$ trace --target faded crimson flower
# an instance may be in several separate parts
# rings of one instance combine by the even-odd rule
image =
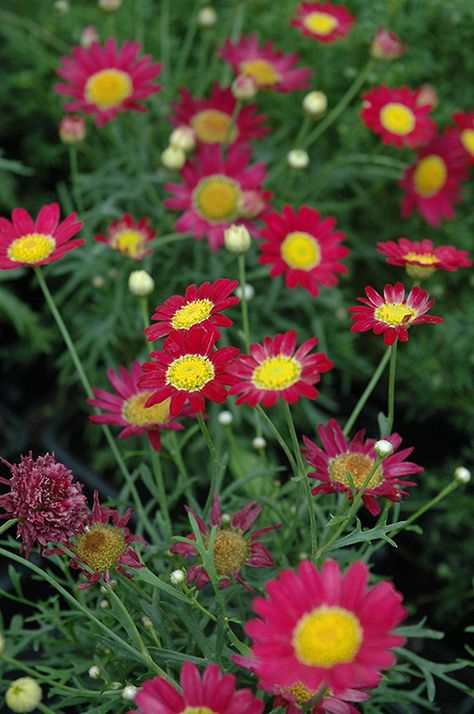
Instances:
[[[348,35],[355,20],[350,14],[346,7],[328,2],[303,2],[299,5],[296,16],[290,23],[296,27],[305,35],[311,37],[317,41],[326,44],[334,42]]]
[[[137,221],[128,213],[123,215],[120,219],[113,221],[108,228],[106,235],[97,235],[93,238],[98,242],[106,244],[111,248],[135,260],[140,260],[145,256],[151,254],[151,250],[146,246],[157,236],[157,232],[153,231],[145,216]]]
[[[444,246],[434,247],[432,241],[425,239],[413,242],[402,237],[396,242],[390,241],[377,243],[377,250],[387,257],[387,264],[405,267],[407,274],[418,280],[426,279],[439,270],[453,272],[462,267],[470,267],[472,263],[466,251],[459,251],[453,246]]]
[[[405,53],[408,48],[400,43],[400,38],[394,33],[378,26],[375,37],[370,46],[370,52],[372,57],[377,60],[390,61],[396,59]]]

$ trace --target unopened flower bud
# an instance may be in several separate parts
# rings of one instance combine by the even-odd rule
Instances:
[[[253,439],[252,444],[253,449],[257,450],[261,450],[266,448],[267,444],[265,438],[258,436]]]
[[[437,106],[438,100],[438,96],[436,90],[431,86],[426,84],[421,87],[418,91],[416,99],[416,105],[421,107],[428,105],[433,109]]]
[[[376,454],[382,458],[386,458],[392,454],[394,450],[394,448],[391,442],[385,439],[379,439],[374,445],[374,450]]]
[[[221,520],[223,524],[228,524],[230,523],[232,519],[231,515],[227,513],[223,513],[221,516]]]
[[[177,147],[170,145],[162,152],[161,157],[161,161],[166,168],[173,170],[180,170],[184,165],[186,161],[186,156],[185,152],[181,149]]]
[[[218,416],[218,421],[220,425],[224,426],[228,426],[232,424],[233,422],[233,416],[231,412],[229,411],[223,410],[225,411],[220,412]]]
[[[128,284],[130,292],[135,296],[140,297],[145,297],[149,295],[153,292],[155,285],[154,280],[148,272],[144,270],[135,270],[130,273]]]
[[[91,282],[92,282],[93,287],[99,289],[103,287],[105,283],[103,276],[99,275],[97,275],[93,277]]]
[[[401,44],[399,37],[394,33],[379,27],[377,29],[375,37],[370,46],[370,55],[375,59],[385,61],[390,61],[399,57],[405,53],[407,48]]]
[[[232,94],[235,99],[245,102],[255,98],[258,92],[258,83],[252,76],[243,74],[237,76],[235,80],[232,82],[231,89]]]
[[[258,191],[249,190],[247,191],[243,191],[239,200],[239,211],[242,217],[247,218],[255,218],[262,212],[265,206],[264,200]]]
[[[53,5],[53,9],[55,13],[59,16],[62,16],[67,15],[70,9],[70,5],[68,1],[66,0],[56,0]]]
[[[108,609],[110,605],[109,601],[106,599],[104,599],[100,601],[100,605],[99,603],[101,609]]]
[[[101,9],[107,12],[112,12],[120,8],[122,4],[122,0],[98,0],[98,4]]]
[[[251,300],[254,296],[255,294],[255,290],[251,284],[247,283],[246,283],[244,291],[245,299],[246,297],[247,302]],[[242,298],[242,290],[240,286],[238,286],[235,291],[236,296],[240,299]]]
[[[304,561],[309,559],[308,553],[304,552],[300,552],[298,555],[298,559],[301,561]]]
[[[328,103],[326,93],[319,91],[311,91],[303,98],[303,109],[310,117],[318,117],[326,112]]]
[[[217,14],[215,10],[212,6],[208,5],[201,8],[198,13],[197,18],[197,23],[199,27],[207,28],[212,27],[216,24],[217,20]]]
[[[179,586],[183,584],[184,584],[186,577],[186,573],[184,569],[175,569],[170,575],[170,582],[174,585]]]
[[[147,629],[153,629],[154,627],[154,625],[151,619],[147,616],[143,616],[142,618],[142,622],[143,626]]]
[[[112,689],[117,690],[121,688],[122,687],[122,683],[118,681],[113,681],[110,686],[111,686]]]
[[[224,243],[227,250],[231,253],[238,255],[246,253],[249,249],[251,245],[251,238],[248,229],[242,224],[233,224],[224,231]]]
[[[82,142],[86,135],[86,126],[85,121],[82,117],[76,116],[66,116],[61,119],[59,126],[59,135],[62,142],[68,145],[73,145]]]
[[[21,714],[34,711],[42,700],[42,691],[40,686],[36,680],[30,677],[22,677],[13,681],[7,690],[5,700],[8,707],[13,711]]]
[[[82,47],[87,49],[95,42],[99,42],[99,36],[97,31],[94,26],[86,26],[81,33],[80,38],[80,43]]]
[[[133,685],[128,685],[123,688],[123,689],[121,693],[122,698],[127,701],[133,701],[138,691],[137,687]]]
[[[309,164],[309,157],[306,151],[301,149],[293,149],[288,153],[287,158],[287,162],[290,167],[296,169],[302,169],[306,168]]]
[[[460,483],[465,484],[469,483],[471,479],[471,474],[470,470],[465,467],[457,467],[454,472],[454,476],[456,480]]]
[[[101,670],[99,666],[95,665],[94,665],[89,668],[88,673],[89,677],[94,680],[99,678],[101,675]]]
[[[192,151],[195,146],[195,135],[192,127],[186,125],[182,125],[174,129],[170,136],[169,142],[172,147],[180,149],[186,153]]]

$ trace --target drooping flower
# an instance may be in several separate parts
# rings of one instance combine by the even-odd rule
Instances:
[[[282,214],[274,212],[264,219],[266,226],[261,235],[267,240],[260,247],[261,254],[259,258],[259,263],[271,265],[270,276],[285,275],[286,287],[293,288],[300,286],[308,290],[314,298],[319,294],[319,286],[330,287],[339,283],[338,274],[347,273],[347,268],[339,261],[348,255],[348,249],[340,245],[344,238],[344,234],[333,230],[337,221],[331,217],[323,219],[319,212],[307,206],[303,206],[296,212],[289,206],[284,206]]]
[[[74,481],[72,471],[56,460],[54,454],[46,454],[34,460],[31,451],[28,456],[21,456],[20,464],[11,464],[2,459],[11,472],[10,478],[0,478],[0,482],[8,486],[10,491],[0,496],[0,506],[5,512],[0,515],[0,519],[15,518],[19,520],[17,527],[17,536],[21,541],[21,551],[25,550],[27,558],[31,549],[36,543],[43,549],[49,542],[63,543],[82,529],[86,514],[86,499],[82,492],[83,485]]]
[[[291,20],[291,24],[299,29],[303,34],[312,38],[324,44],[329,44],[348,35],[355,20],[344,6],[340,5],[336,5],[330,2],[303,2],[298,6],[296,17]]]
[[[230,89],[221,87],[217,82],[212,89],[209,99],[194,99],[186,88],[181,89],[181,102],[173,104],[174,115],[171,120],[174,126],[186,125],[192,127],[196,140],[203,144],[231,144],[242,143],[263,137],[271,130],[263,126],[267,117],[256,113],[257,105],[248,105],[240,109],[235,121],[235,125],[231,131],[231,122],[237,103]]]
[[[231,319],[221,313],[228,308],[235,305],[239,302],[239,297],[229,295],[238,286],[238,281],[221,278],[212,283],[206,281],[198,287],[192,284],[187,287],[184,296],[174,295],[157,308],[151,318],[158,323],[147,328],[145,332],[149,341],[153,341],[175,332],[185,332],[197,328],[214,333],[217,339],[220,335],[219,327],[228,327],[233,324]]]
[[[398,339],[402,342],[408,341],[408,329],[413,325],[424,323],[440,323],[444,321],[442,318],[425,314],[432,306],[434,302],[426,291],[416,286],[411,290],[405,300],[405,289],[402,283],[398,282],[393,286],[386,284],[383,297],[369,285],[365,290],[367,298],[357,298],[363,305],[349,308],[354,323],[351,328],[351,332],[365,332],[371,330],[378,335],[383,333],[385,345],[391,346]]]
[[[268,598],[256,597],[252,606],[259,617],[246,625],[245,630],[252,639],[252,653],[256,661],[256,674],[260,677],[263,689],[271,689],[277,681],[281,688],[291,687],[299,683],[311,691],[319,691],[322,686],[329,688],[336,697],[353,688],[365,688],[380,680],[380,670],[393,666],[395,657],[388,650],[403,643],[405,639],[390,632],[406,617],[400,595],[388,581],[382,582],[370,589],[366,588],[369,570],[366,564],[359,561],[351,565],[343,576],[336,561],[328,560],[320,572],[309,560],[300,564],[296,573],[290,570],[283,570],[276,579],[266,584]]]
[[[454,272],[461,267],[470,267],[472,263],[468,256],[467,251],[459,251],[453,246],[444,246],[434,247],[432,242],[427,239],[414,242],[402,237],[396,242],[390,241],[377,243],[377,248],[379,252],[387,256],[387,264],[405,267],[407,274],[412,277],[419,280],[426,279],[439,270]]]
[[[321,374],[332,369],[333,363],[323,353],[309,354],[319,341],[315,338],[308,339],[296,350],[296,332],[292,330],[282,334],[278,334],[273,338],[267,336],[262,344],[250,344],[250,355],[240,355],[231,368],[236,381],[230,390],[230,394],[240,394],[236,404],[248,403],[251,407],[261,403],[266,407],[274,406],[279,398],[291,403],[297,402],[300,397],[315,399],[319,394],[313,385],[319,382]]]
[[[467,153],[467,157],[471,165],[474,164],[474,111],[468,112],[455,112],[453,115],[453,119],[460,131],[460,137],[462,145]]]
[[[310,708],[308,714],[359,714],[359,710],[352,706],[350,702],[359,702],[368,700],[370,697],[367,693],[359,689],[346,689],[336,697],[332,695],[329,690],[319,702]],[[283,708],[285,714],[301,714],[304,704],[308,703],[318,692],[310,690],[299,682],[298,682],[280,693],[276,687],[274,693],[276,694],[273,704],[274,708],[279,707]]]
[[[11,221],[0,216],[0,269],[13,269],[24,266],[40,266],[59,260],[68,252],[84,244],[82,239],[69,240],[81,230],[83,223],[76,220],[77,214],[73,213],[60,223],[60,204],[55,203],[42,206],[35,221],[25,209],[19,208],[12,210]]]
[[[436,125],[428,116],[432,106],[427,104],[420,106],[418,102],[419,90],[412,90],[406,87],[390,88],[383,85],[369,91],[363,95],[363,108],[361,112],[361,117],[366,126],[381,136],[382,144],[395,144],[398,149],[407,146],[413,148],[428,143],[436,133]]]
[[[150,255],[152,251],[146,245],[157,236],[157,232],[153,231],[146,218],[142,218],[137,221],[133,219],[129,213],[123,215],[120,219],[113,221],[108,228],[106,235],[97,235],[93,238],[98,242],[107,244],[111,248],[135,260],[141,260],[145,255]]]
[[[399,57],[405,53],[407,49],[407,47],[401,44],[400,39],[396,34],[378,26],[375,37],[370,46],[370,52],[372,57],[377,60],[390,61]]]
[[[154,360],[143,365],[144,374],[139,381],[139,386],[151,390],[152,394],[145,404],[146,408],[170,399],[170,413],[172,417],[177,416],[188,401],[194,413],[205,411],[205,398],[220,404],[227,399],[227,390],[225,386],[234,383],[235,378],[228,373],[229,363],[238,355],[238,349],[234,347],[226,347],[214,350],[216,338],[215,333],[199,330],[191,330],[187,332],[175,332],[166,339],[161,352],[152,352],[150,356]]]
[[[262,511],[262,507],[254,501],[250,502],[235,514],[230,521],[230,527],[223,527],[220,503],[218,497],[214,496],[211,510],[210,527],[208,528],[202,519],[193,511],[185,505],[186,510],[194,516],[207,548],[210,538],[210,531],[213,526],[217,526],[217,530],[213,556],[215,569],[220,582],[220,587],[228,587],[234,578],[249,591],[254,592],[243,580],[239,573],[243,566],[259,567],[273,567],[274,563],[269,550],[259,540],[262,535],[274,529],[279,528],[281,524],[273,525],[256,531],[249,535],[246,535]],[[187,585],[195,584],[198,589],[203,588],[209,581],[209,577],[203,566],[198,563],[187,570]],[[171,552],[187,558],[197,555],[197,549],[190,543],[178,542],[171,547]],[[191,541],[195,541],[194,535],[190,534],[185,537]]]
[[[197,240],[207,236],[211,250],[215,250],[224,243],[224,230],[237,221],[248,228],[254,236],[258,231],[253,220],[265,214],[267,210],[266,204],[272,194],[262,189],[266,174],[265,166],[261,162],[248,166],[251,150],[237,146],[230,147],[227,157],[223,156],[219,145],[200,146],[194,160],[188,160],[180,173],[185,184],[168,184],[164,187],[174,196],[165,200],[165,205],[174,210],[185,211],[178,220],[175,227],[178,232],[191,232]]]
[[[237,44],[228,39],[219,51],[220,57],[231,65],[236,75],[249,75],[255,79],[261,89],[267,89],[285,93],[305,89],[309,86],[311,72],[309,68],[292,69],[299,60],[298,55],[294,54],[287,55],[275,49],[272,43],[268,42],[260,48],[255,34],[251,34],[247,38],[241,37]]]
[[[141,102],[161,89],[153,81],[161,70],[161,64],[152,64],[150,56],[146,55],[139,60],[137,56],[141,49],[141,44],[126,41],[121,48],[117,47],[116,40],[109,37],[102,48],[96,41],[88,47],[72,47],[72,57],[63,57],[57,73],[66,83],[55,84],[55,90],[58,94],[72,97],[73,101],[66,104],[64,108],[68,111],[95,115],[96,126],[102,126],[116,117],[118,113],[131,110],[145,112],[146,108]]]
[[[402,203],[401,214],[403,218],[409,217],[416,208],[426,222],[433,226],[438,226],[443,219],[452,220],[454,216],[453,206],[460,201],[460,194],[461,182],[467,178],[467,161],[464,148],[461,142],[458,131],[451,127],[419,151],[417,161],[407,169],[399,185],[406,190]]]
[[[347,472],[350,473],[354,487],[359,492],[377,462],[377,454],[373,449],[376,439],[365,439],[365,430],[359,431],[349,443],[335,419],[331,419],[326,426],[319,425],[318,432],[323,448],[319,447],[306,437],[303,437],[306,448],[303,453],[309,464],[314,470],[307,477],[323,482],[323,485],[315,487],[312,491],[313,495],[345,492],[352,501],[352,493]],[[404,479],[408,476],[422,472],[423,468],[414,463],[405,460],[412,453],[413,447],[397,451],[402,439],[397,433],[383,438],[392,444],[393,453],[382,461],[373,474],[362,496],[364,504],[372,515],[378,515],[381,510],[376,498],[385,498],[398,503],[407,494],[401,488],[417,485]]]
[[[139,710],[129,711],[128,714],[175,714],[179,712],[183,714],[262,714],[265,704],[260,700],[255,698],[249,689],[236,690],[236,680],[234,676],[229,674],[222,674],[217,664],[211,664],[206,667],[201,680],[197,666],[187,660],[182,666],[180,678],[181,694],[161,676],[145,681],[135,698],[135,702]]]

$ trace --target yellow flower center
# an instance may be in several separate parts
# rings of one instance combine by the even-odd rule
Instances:
[[[122,411],[124,419],[134,426],[141,426],[155,424],[164,424],[168,421],[170,413],[169,410],[170,400],[168,399],[160,403],[147,408],[144,405],[151,395],[152,391],[143,391],[129,398],[124,404]]]
[[[412,251],[402,256],[407,262],[415,261],[424,265],[431,265],[435,264],[439,262],[438,258],[432,253],[417,253]]]
[[[212,222],[230,221],[237,216],[240,197],[240,191],[237,182],[224,176],[217,175],[200,181],[194,192],[194,204],[203,217]]]
[[[398,326],[403,324],[408,326],[414,316],[416,316],[416,311],[402,303],[387,303],[375,309],[375,318],[380,321],[391,326]]]
[[[232,118],[226,113],[215,109],[206,109],[194,115],[191,120],[191,124],[197,138],[201,141],[207,143],[217,143],[221,144],[225,141],[233,142],[238,134],[235,126],[227,137]]]
[[[214,563],[216,571],[219,576],[228,576],[233,573],[238,571],[245,564],[250,552],[249,545],[243,536],[238,532],[231,530],[219,530],[216,535],[214,551]],[[205,538],[205,544],[207,548],[210,539],[209,538]]]
[[[177,389],[190,392],[197,391],[203,388],[207,383],[213,379],[215,371],[212,363],[208,358],[201,355],[193,355],[189,354],[180,357],[173,361],[169,366],[166,373],[166,382]]]
[[[27,264],[34,264],[43,260],[49,256],[56,247],[56,243],[53,237],[49,235],[31,233],[33,234],[27,234],[13,241],[8,249],[7,254],[11,260]]]
[[[305,232],[291,232],[285,238],[281,245],[281,255],[284,261],[292,268],[300,269],[308,271],[317,266],[321,260],[321,253],[318,241],[312,236]]]
[[[353,613],[341,607],[331,607],[321,606],[301,618],[294,631],[292,643],[298,660],[306,665],[326,668],[330,668],[338,664],[353,662],[359,650],[362,639],[362,629],[359,621]]]
[[[331,480],[349,486],[351,485],[346,472],[350,473],[354,485],[357,489],[361,488],[375,465],[375,461],[371,458],[363,454],[357,453],[349,453],[339,455],[329,461],[329,471]],[[373,488],[379,485],[383,480],[383,472],[380,465],[373,474],[368,484],[367,488]]]
[[[255,369],[252,379],[253,384],[259,389],[271,390],[273,391],[282,390],[297,382],[301,374],[302,369],[301,365],[297,360],[289,356],[279,355],[277,356],[268,358]]]
[[[474,129],[465,129],[461,134],[461,140],[463,145],[468,152],[474,157]]]
[[[312,32],[318,35],[325,36],[329,35],[338,25],[337,19],[331,14],[320,12],[314,12],[307,15],[304,19],[304,25]]]
[[[171,320],[171,324],[174,329],[189,329],[193,326],[202,322],[209,318],[214,305],[209,299],[202,299],[200,300],[196,300],[185,305],[178,309]]]
[[[413,178],[415,189],[417,193],[424,197],[431,197],[438,193],[443,187],[446,181],[447,175],[447,168],[445,162],[437,155],[430,155],[420,160],[415,170]]]
[[[380,113],[380,120],[385,129],[392,133],[402,136],[406,135],[413,131],[416,123],[415,117],[412,111],[403,104],[394,102],[386,104],[382,109]]]
[[[117,249],[122,253],[131,257],[133,257],[142,252],[144,241],[142,234],[136,231],[130,230],[125,230],[120,232],[114,237],[113,242]]]
[[[179,714],[218,714],[213,710],[212,710],[207,707],[203,707],[199,706],[200,707],[187,707]]]
[[[130,75],[126,72],[114,68],[104,69],[94,74],[86,81],[84,92],[86,100],[90,103],[96,105],[99,109],[104,110],[110,109],[118,106],[133,93],[133,84]]]
[[[125,538],[121,530],[109,525],[100,524],[92,526],[78,537],[74,550],[75,554],[91,568],[95,571],[103,572],[116,566],[120,557],[126,550],[126,543]]]
[[[296,704],[301,705],[309,701],[316,693],[316,692],[308,689],[302,682],[297,682],[291,686],[284,689],[282,693],[288,693],[294,697],[296,701]]]
[[[240,64],[240,71],[244,74],[251,75],[260,86],[271,86],[279,82],[280,78],[278,74],[271,63],[263,59],[257,59],[255,60],[247,61]]]

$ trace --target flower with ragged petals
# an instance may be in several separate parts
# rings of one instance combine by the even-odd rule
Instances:
[[[186,505],[186,510],[193,515],[197,523],[206,548],[210,540],[210,531],[213,526],[217,526],[213,556],[214,564],[220,587],[228,587],[234,578],[249,591],[254,592],[242,579],[239,574],[242,567],[246,566],[257,567],[273,567],[274,563],[269,550],[259,540],[262,535],[274,529],[279,528],[281,524],[276,524],[256,531],[251,534],[247,535],[263,508],[254,501],[250,502],[233,516],[228,527],[223,526],[220,503],[218,497],[214,496],[211,509],[210,528],[208,528],[202,519]],[[202,564],[196,564],[187,570],[187,585],[195,584],[198,589],[203,588],[209,581],[209,577]],[[171,552],[187,558],[198,554],[193,543],[178,542],[171,547]],[[191,534],[185,537],[190,541],[195,541],[195,535]]]
[[[348,249],[340,245],[344,239],[344,233],[333,231],[336,221],[331,216],[323,220],[319,212],[307,206],[302,206],[296,213],[291,207],[285,205],[282,214],[274,212],[264,219],[266,226],[261,235],[267,240],[260,245],[261,254],[259,258],[259,263],[271,265],[270,276],[285,275],[286,287],[293,288],[300,286],[306,289],[314,298],[318,295],[320,286],[330,287],[339,283],[338,274],[347,273],[347,268],[339,261],[348,255]]]
[[[291,20],[291,24],[299,29],[303,35],[311,37],[317,41],[326,44],[331,43],[348,35],[355,20],[344,6],[340,5],[336,5],[330,2],[303,2],[298,6],[296,17]]]
[[[0,515],[0,519],[18,518],[17,536],[21,541],[21,550],[25,550],[27,558],[32,547],[37,543],[42,549],[50,542],[63,543],[82,529],[87,510],[85,497],[82,492],[83,485],[74,481],[72,471],[56,460],[54,454],[46,454],[33,459],[32,452],[27,456],[21,456],[20,464],[11,464],[2,459],[11,472],[10,478],[0,478],[0,482],[8,486],[10,491],[0,496],[0,508],[6,512]]]
[[[144,112],[148,110],[141,102],[161,89],[153,81],[161,70],[161,64],[152,64],[150,56],[146,55],[139,59],[137,56],[141,49],[140,43],[127,41],[119,49],[114,38],[108,38],[103,48],[95,41],[88,47],[72,47],[72,57],[63,57],[57,73],[66,83],[55,84],[55,92],[73,98],[63,107],[68,111],[95,115],[96,126],[102,126],[116,117],[118,113],[131,110]]]
[[[233,324],[231,319],[221,313],[228,308],[235,305],[239,302],[239,297],[229,295],[238,286],[238,281],[221,278],[212,283],[206,281],[198,287],[192,283],[186,289],[184,297],[176,295],[166,300],[164,304],[157,307],[151,319],[157,323],[147,328],[145,332],[149,341],[153,341],[175,332],[186,332],[193,329],[199,329],[211,332],[218,338],[220,334],[219,327],[228,327]]]
[[[380,253],[387,256],[387,264],[405,267],[407,274],[418,280],[426,279],[439,270],[454,272],[461,267],[470,267],[472,263],[468,256],[467,251],[459,251],[453,246],[444,246],[434,247],[432,242],[427,239],[414,242],[402,237],[396,242],[390,241],[377,243],[377,248]]]
[[[319,341],[315,338],[308,339],[296,350],[296,332],[292,330],[282,334],[278,334],[273,338],[267,336],[262,344],[250,344],[250,355],[242,354],[230,368],[236,383],[230,388],[230,394],[239,394],[236,404],[248,403],[251,407],[261,403],[266,407],[274,406],[279,398],[291,403],[297,402],[300,397],[315,399],[319,394],[313,385],[320,381],[321,374],[332,369],[333,363],[323,353],[309,354]]]
[[[293,69],[294,65],[299,61],[298,55],[294,54],[287,55],[275,49],[272,43],[268,42],[260,48],[255,34],[251,34],[247,37],[241,37],[237,44],[228,39],[219,51],[220,57],[231,65],[236,75],[249,75],[257,82],[260,88],[285,93],[305,89],[309,86],[311,72],[310,68],[303,68]]]
[[[256,662],[255,670],[264,689],[271,690],[276,682],[283,689],[299,683],[311,691],[318,691],[323,687],[330,689],[334,696],[342,695],[348,689],[366,688],[381,679],[380,670],[391,667],[395,659],[390,649],[403,644],[405,638],[391,634],[407,614],[401,604],[401,596],[388,581],[384,581],[369,589],[367,585],[369,570],[367,565],[359,561],[353,563],[343,576],[336,561],[328,560],[320,571],[309,561],[301,562],[297,572],[283,570],[276,579],[266,583],[267,598],[259,597],[254,600],[253,608],[259,617],[246,625],[245,630],[252,640],[252,655]]]
[[[306,448],[303,453],[308,463],[314,470],[307,476],[323,483],[312,490],[312,494],[346,493],[351,501],[353,497],[350,482],[347,474],[349,473],[356,491],[360,490],[373,469],[374,472],[362,496],[364,504],[372,515],[378,515],[381,510],[376,498],[385,498],[398,503],[407,493],[400,488],[417,485],[404,479],[408,476],[423,472],[423,468],[415,463],[406,461],[407,457],[412,453],[413,448],[407,448],[397,452],[402,440],[397,433],[383,438],[393,446],[393,452],[374,469],[378,457],[374,447],[377,439],[365,439],[365,430],[359,431],[349,443],[335,419],[331,419],[326,425],[318,425],[318,433],[323,447],[322,449],[305,436],[303,438]]]
[[[467,153],[467,157],[471,165],[474,164],[474,111],[468,112],[455,112],[452,117],[458,128],[460,133],[460,138],[462,145]]]
[[[146,246],[157,236],[157,232],[153,231],[146,218],[142,218],[137,221],[128,213],[123,215],[120,219],[113,221],[108,228],[106,235],[97,235],[93,237],[97,242],[104,243],[113,249],[135,260],[140,260],[145,256],[151,254],[151,250]]]
[[[432,106],[418,104],[419,90],[412,90],[406,87],[390,88],[384,85],[372,89],[363,96],[363,108],[361,112],[361,117],[366,126],[380,136],[383,144],[394,144],[398,149],[407,146],[413,148],[428,143],[436,133],[436,125],[428,116]]]
[[[365,332],[371,330],[378,335],[383,333],[385,345],[390,346],[398,339],[402,342],[408,341],[408,328],[414,325],[424,323],[440,323],[444,321],[442,318],[426,314],[434,303],[426,291],[415,286],[405,298],[405,289],[402,283],[398,282],[393,286],[386,284],[383,297],[369,285],[365,290],[367,298],[357,298],[363,305],[349,308],[353,324],[351,328],[351,332]]]
[[[81,230],[83,223],[76,220],[77,214],[73,213],[60,223],[60,211],[59,204],[54,203],[42,206],[35,221],[25,209],[19,208],[12,210],[11,221],[0,216],[0,269],[13,269],[25,266],[31,267],[44,265],[59,260],[68,252],[84,244],[82,239],[69,240]]]
[[[406,51],[407,47],[401,44],[400,39],[396,34],[383,28],[378,27],[376,31],[376,35],[370,46],[370,52],[372,57],[377,60],[390,61],[403,55]]]

